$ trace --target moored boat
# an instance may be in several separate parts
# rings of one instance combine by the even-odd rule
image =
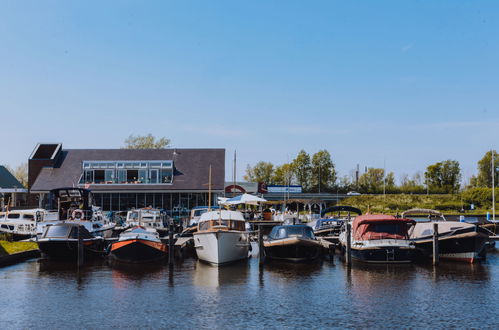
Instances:
[[[421,257],[431,257],[433,252],[433,226],[437,223],[439,252],[439,258],[456,261],[470,262],[472,263],[480,260],[486,258],[486,246],[489,239],[490,232],[483,228],[475,224],[463,222],[447,221],[442,213],[434,210],[422,209],[414,209],[403,212],[402,217],[413,217],[418,220],[415,224],[409,231],[410,238],[421,253]],[[427,215],[427,217],[418,217],[418,215]]]
[[[315,238],[312,228],[305,225],[283,225],[274,227],[263,244],[264,244],[265,257],[276,260],[283,260],[295,262],[302,262],[318,260],[322,256],[323,248],[322,244]]]
[[[249,235],[245,227],[245,221],[243,216],[240,212],[223,210],[205,212],[201,215],[198,225],[198,230],[193,234],[194,240],[194,246],[199,259],[212,264],[219,265],[249,258]]]
[[[37,223],[45,221],[57,220],[58,218],[57,212],[47,212],[46,210],[37,208],[39,209],[16,210],[12,210],[4,212],[0,212],[0,233],[6,234],[11,237],[11,239],[15,241],[27,239],[36,236],[37,230]]]
[[[356,217],[352,222],[351,239],[351,252],[352,258],[369,263],[408,263],[413,262],[416,256],[415,244],[409,239],[408,230],[409,226],[414,225],[415,221],[410,219],[401,218],[397,218],[393,216],[380,214],[382,215],[365,215]],[[343,231],[338,238],[344,249],[347,245],[347,231]]]
[[[78,257],[79,245],[81,241],[84,258],[100,256],[104,254],[104,239],[101,237],[94,237],[82,224],[65,222],[46,226],[42,235],[37,241],[39,248],[44,256],[53,259],[76,260]]]
[[[109,250],[109,255],[111,259],[122,262],[131,263],[142,263],[158,261],[165,258],[168,253],[168,246],[159,239],[159,235],[156,231],[147,229],[141,226],[137,226],[121,233],[118,240],[110,245]]]

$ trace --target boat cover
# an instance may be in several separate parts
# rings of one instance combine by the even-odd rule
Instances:
[[[365,240],[388,239],[407,239],[409,225],[416,224],[415,220],[403,218],[399,218],[389,215],[366,215],[362,216],[359,216],[354,219],[352,228],[354,240]]]

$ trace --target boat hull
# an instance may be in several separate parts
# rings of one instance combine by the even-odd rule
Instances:
[[[110,248],[109,257],[117,261],[128,263],[145,263],[159,261],[166,258],[168,253],[168,249],[166,244],[159,242],[155,242],[147,240],[137,239],[131,239],[113,243]]]
[[[194,238],[194,244],[198,258],[202,261],[217,265],[225,264],[248,258],[249,244],[249,237],[247,232],[235,231],[215,231],[211,232],[198,232],[193,234]]]
[[[47,240],[45,241],[38,241],[38,245],[41,252],[43,256],[51,259],[66,260],[78,260],[78,240]],[[84,258],[93,258],[102,256],[104,254],[103,241],[101,240],[93,239],[91,240],[83,240],[83,244]]]
[[[268,241],[264,242],[265,257],[274,260],[282,260],[294,262],[307,262],[319,260],[323,254],[323,247],[318,241],[295,238],[287,238],[284,239]]]
[[[459,237],[439,238],[438,242],[439,248],[439,259],[446,260],[468,262],[473,263],[481,260],[486,257],[486,245],[489,239],[488,236],[482,235],[477,232],[466,237]],[[417,247],[421,250],[422,258],[432,257],[433,251],[433,241],[425,240],[414,240]]]
[[[353,248],[351,250],[352,258],[363,262],[370,263],[411,263],[415,260],[416,252],[414,248],[386,247],[380,247],[376,248],[359,249]]]

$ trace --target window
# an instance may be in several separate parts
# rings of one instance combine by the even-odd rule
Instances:
[[[94,171],[92,170],[85,170],[84,175],[84,182],[87,183],[93,183],[94,181]]]
[[[148,174],[147,176],[148,171],[146,170],[139,170],[138,173],[138,179],[139,183],[148,183]]]
[[[18,213],[9,213],[8,215],[8,219],[18,219],[20,218],[20,214]]]
[[[160,183],[172,183],[172,170],[170,169],[162,169],[161,172],[161,179]]]
[[[151,169],[150,172],[150,178],[149,182],[153,184],[157,184],[159,179],[158,170],[156,169]]]
[[[97,183],[104,183],[105,179],[105,171],[103,170],[94,170],[94,182]]]
[[[127,171],[125,170],[118,170],[118,183],[122,184],[127,182]]]
[[[105,183],[115,183],[115,175],[114,170],[105,170]]]
[[[136,170],[127,170],[126,173],[126,182],[129,183],[137,183],[138,179],[138,171]]]

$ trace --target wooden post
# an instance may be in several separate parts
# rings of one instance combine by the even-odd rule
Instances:
[[[81,234],[81,226],[79,226],[78,229],[78,248],[77,254],[78,252],[77,263],[78,267],[80,267],[83,265],[84,261],[84,251],[83,240]]]
[[[345,256],[346,263],[349,267],[351,264],[351,225],[348,221],[346,225],[346,256]]]
[[[439,261],[439,251],[438,232],[438,223],[433,223],[433,265],[438,265]]]
[[[169,265],[172,266],[173,266],[174,262],[174,255],[175,253],[174,248],[175,248],[174,244],[174,240],[173,236],[174,232],[174,226],[173,219],[172,217],[169,221],[169,228],[168,232],[169,236],[168,243],[168,257]]]
[[[329,254],[330,260],[333,264],[334,263],[335,251],[335,244],[329,244],[329,252],[328,250]]]
[[[263,264],[265,256],[264,253],[263,236],[262,227],[260,224],[258,227],[258,237],[259,255],[259,263],[262,264]]]

